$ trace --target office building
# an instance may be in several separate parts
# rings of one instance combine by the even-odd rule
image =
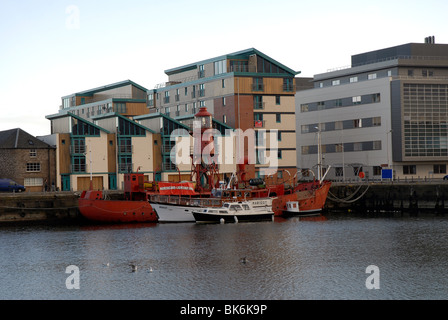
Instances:
[[[323,166],[331,166],[327,178],[339,180],[351,179],[358,176],[361,171],[367,179],[381,179],[383,168],[391,168],[395,179],[439,178],[446,174],[448,159],[448,44],[434,44],[434,38],[430,37],[423,43],[411,43],[364,53],[353,55],[351,67],[315,75],[313,79],[314,88],[298,92],[296,96],[297,150],[298,168],[305,173],[310,167],[315,169],[318,162],[318,146],[321,145]],[[321,144],[317,143],[320,136]]]

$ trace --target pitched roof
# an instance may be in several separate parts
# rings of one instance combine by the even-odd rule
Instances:
[[[295,71],[289,68],[256,49],[254,48],[251,48],[243,50],[237,52],[231,53],[213,58],[192,63],[182,66],[170,69],[165,70],[165,74],[170,75],[186,71],[195,69],[199,64],[203,64],[221,60],[226,59],[248,59],[249,56],[255,54],[261,57],[278,66],[286,71],[292,75],[296,75],[302,73],[299,71]]]
[[[0,149],[42,149],[53,148],[50,145],[29,134],[20,128],[10,129],[11,130],[0,131]]]

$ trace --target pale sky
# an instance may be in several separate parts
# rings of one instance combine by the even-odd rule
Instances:
[[[301,72],[300,76],[309,77],[336,68],[350,65],[351,55],[413,42],[423,43],[426,36],[435,36],[435,42],[448,44],[447,0],[365,1],[239,0],[216,1],[212,0],[130,0],[126,1],[34,0],[0,0],[0,130],[20,128],[35,136],[50,134],[50,122],[44,116],[58,112],[62,96],[129,79],[148,89],[168,80],[164,70],[250,48],[255,48],[290,68]]]

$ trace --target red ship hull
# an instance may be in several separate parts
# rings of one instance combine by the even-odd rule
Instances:
[[[327,181],[323,181],[321,185],[316,180],[315,182],[303,183],[299,184],[296,188],[293,193],[289,194],[285,194],[278,196],[278,198],[273,201],[273,210],[276,216],[283,216],[286,208],[286,203],[289,201],[298,201],[300,210],[299,214],[316,213],[321,212],[325,204],[327,197],[331,184],[331,182]]]
[[[78,201],[79,212],[87,219],[93,221],[107,223],[119,223],[142,222],[157,222],[158,220],[157,214],[155,213],[150,204],[146,201],[108,200],[104,200],[101,191],[84,191]]]

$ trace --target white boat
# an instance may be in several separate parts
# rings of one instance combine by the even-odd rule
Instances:
[[[158,222],[196,222],[192,212],[201,208],[211,206],[221,206],[222,202],[221,199],[209,198],[196,198],[172,196],[151,195],[149,201],[151,206],[158,216]]]
[[[222,207],[209,207],[193,210],[193,215],[197,223],[206,222],[218,222],[222,223],[227,222],[233,222],[266,221],[272,221],[274,217],[274,213],[272,209],[272,198],[265,199],[261,199],[233,202],[225,202]]]
[[[159,217],[158,222],[195,222],[192,212],[194,210],[200,208],[200,207],[185,206],[168,204],[156,203],[149,203],[158,216]]]

